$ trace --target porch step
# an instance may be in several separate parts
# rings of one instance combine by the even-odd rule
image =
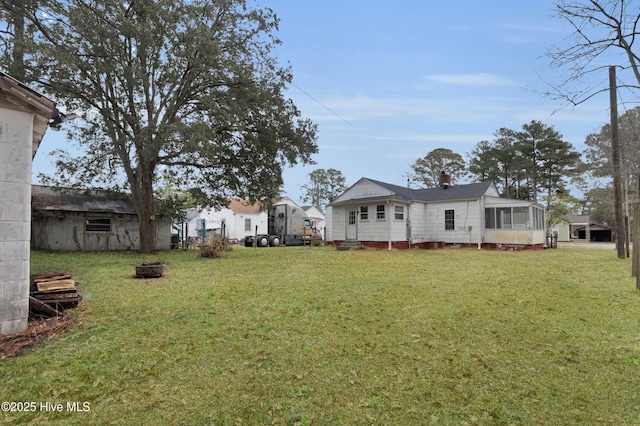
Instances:
[[[361,247],[361,243],[359,241],[355,240],[346,240],[340,243],[340,245],[336,247],[336,250],[341,251],[346,251],[351,249],[355,247]]]

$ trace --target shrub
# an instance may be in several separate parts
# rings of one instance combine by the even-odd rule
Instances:
[[[220,238],[210,240],[211,243],[200,246],[200,256],[207,258],[218,258],[222,252],[231,250],[231,247],[228,243],[226,239]]]

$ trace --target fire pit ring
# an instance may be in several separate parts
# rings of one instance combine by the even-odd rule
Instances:
[[[162,276],[163,272],[164,264],[160,262],[154,262],[152,263],[145,263],[139,264],[135,266],[136,274],[136,278],[158,278]]]

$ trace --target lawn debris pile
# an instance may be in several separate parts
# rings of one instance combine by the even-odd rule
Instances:
[[[58,316],[47,318],[36,315],[30,315],[27,329],[22,331],[4,335],[0,335],[0,361],[18,355],[19,353],[40,343],[44,343],[70,329],[80,320],[82,308],[66,311]]]
[[[64,271],[39,274],[31,276],[30,299],[30,314],[44,316],[58,316],[67,309],[77,307],[82,298],[77,290],[77,283],[72,277],[74,271]]]
[[[74,271],[63,271],[32,275],[31,277],[29,303],[29,320],[26,330],[0,336],[0,360],[10,358],[35,345],[46,342],[73,327],[80,320],[82,309],[82,298],[78,291],[76,281],[72,278]]]

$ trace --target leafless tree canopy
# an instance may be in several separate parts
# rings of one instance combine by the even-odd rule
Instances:
[[[550,95],[567,101],[575,105],[584,102],[596,94],[607,90],[606,78],[608,66],[616,66],[621,70],[618,74],[623,82],[619,85],[634,90],[640,89],[639,51],[636,40],[639,35],[640,5],[637,1],[627,0],[594,0],[572,1],[559,0],[556,4],[556,10],[558,17],[568,22],[572,29],[572,33],[548,51],[548,56],[551,60],[551,68],[557,71],[563,70],[567,72],[561,82],[552,84]],[[594,81],[603,81],[602,87],[585,86],[585,80],[595,74],[599,77]]]

